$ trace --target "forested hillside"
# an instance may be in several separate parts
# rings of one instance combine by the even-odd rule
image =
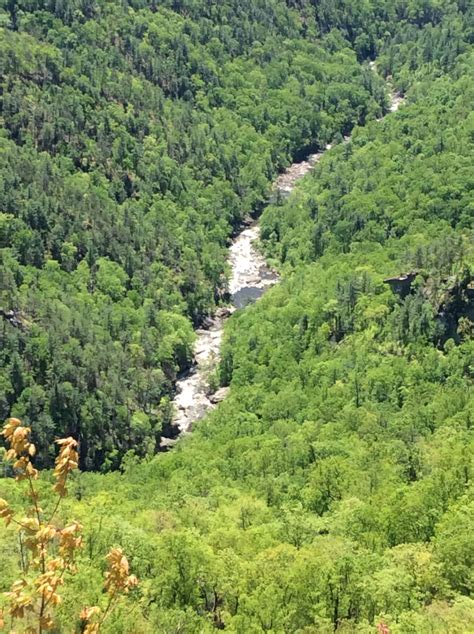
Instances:
[[[3,130],[1,141],[1,349],[2,361],[0,418],[16,414],[32,424],[43,464],[51,463],[51,440],[59,434],[72,434],[81,440],[81,467],[106,469],[119,466],[121,457],[131,447],[143,455],[154,453],[161,428],[170,418],[168,399],[176,374],[190,365],[193,328],[225,293],[225,262],[227,241],[244,216],[258,209],[274,176],[299,151],[326,143],[337,132],[346,133],[354,124],[381,113],[385,97],[380,83],[359,65],[347,42],[337,35],[318,42],[302,38],[300,15],[279,1],[255,3],[168,3],[119,3],[103,2],[7,2],[2,13],[1,57]]]
[[[2,249],[5,310],[15,311],[2,325],[3,416],[13,412],[32,424],[45,465],[51,458],[48,440],[66,432],[80,438],[83,467],[116,471],[104,474],[83,471],[74,478],[58,518],[73,516],[84,525],[85,546],[78,558],[78,574],[68,579],[58,611],[59,632],[80,631],[76,606],[100,603],[103,559],[111,544],[122,544],[140,584],[109,618],[102,632],[202,633],[222,629],[238,633],[468,634],[474,632],[473,374],[474,351],[473,100],[472,8],[469,3],[419,0],[205,2],[187,1],[100,3],[6,4],[2,46],[8,69],[4,94]],[[229,319],[218,376],[231,395],[170,452],[152,457],[176,372],[190,361],[193,326],[224,297],[225,246],[245,214],[263,208],[273,176],[294,157],[332,141],[336,144],[290,196],[265,207],[261,216],[262,248],[282,278],[259,302]],[[23,563],[14,547],[15,529],[0,527],[1,591],[9,589]],[[383,76],[407,98],[400,110],[379,120],[389,105]],[[0,481],[0,495],[20,509],[24,503],[19,486],[7,477]],[[39,484],[48,504],[53,504],[47,474]],[[356,125],[349,142],[342,139]]]

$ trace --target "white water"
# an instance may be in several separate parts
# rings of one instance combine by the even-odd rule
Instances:
[[[262,254],[257,248],[261,230],[256,222],[242,230],[233,242],[229,250],[229,263],[231,271],[228,288],[232,298],[233,307],[219,309],[210,326],[196,331],[197,337],[194,354],[195,364],[189,373],[176,382],[176,395],[173,401],[176,412],[172,423],[177,429],[177,436],[190,432],[194,423],[199,420],[211,409],[227,395],[228,388],[222,388],[213,395],[209,394],[208,379],[210,372],[217,367],[225,322],[236,308],[241,308],[249,301],[254,301],[279,279],[277,274],[269,269]],[[292,165],[276,179],[273,189],[283,195],[289,195],[299,180],[314,168],[325,152],[320,152],[311,155],[304,161]],[[392,92],[389,112],[395,112],[403,102],[403,97]],[[161,446],[166,447],[174,444],[176,439],[162,438]],[[325,151],[330,149],[332,145],[327,145]],[[349,141],[351,137],[346,137],[345,142]],[[376,68],[372,62],[371,67]]]

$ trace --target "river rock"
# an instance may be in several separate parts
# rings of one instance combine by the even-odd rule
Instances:
[[[217,319],[225,319],[229,317],[234,311],[235,309],[232,307],[221,307],[216,310],[215,315]]]
[[[165,451],[173,447],[178,442],[179,438],[180,437],[172,438],[168,438],[163,436],[160,440],[159,446],[160,446],[161,451]]]
[[[230,390],[230,387],[222,387],[213,394],[209,396],[209,399],[211,403],[216,404],[223,401],[227,396]]]
[[[207,330],[211,328],[214,324],[214,321],[212,317],[207,317],[203,319],[202,324],[202,329]]]

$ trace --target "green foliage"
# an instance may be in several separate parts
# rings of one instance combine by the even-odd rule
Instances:
[[[14,413],[31,423],[43,466],[51,463],[50,446],[54,436],[72,434],[81,441],[81,468],[115,469],[130,447],[142,456],[155,451],[163,425],[169,423],[169,400],[177,374],[189,367],[192,357],[193,329],[224,295],[226,246],[231,235],[249,212],[256,211],[266,198],[272,178],[299,151],[328,141],[338,131],[345,132],[381,110],[381,82],[368,82],[348,43],[341,37],[331,44],[300,38],[299,14],[279,0],[257,3],[195,3],[91,2],[16,2],[3,4],[0,52],[3,128],[0,140],[1,271],[0,308],[18,314],[22,329],[4,321],[1,331],[2,389],[0,419]],[[147,425],[136,425],[136,416],[146,416]]]
[[[128,14],[109,3],[55,3],[54,13],[10,9],[11,37],[29,36],[44,73],[67,61],[71,83],[96,86],[85,73],[103,63],[100,54],[90,55],[90,41],[101,41],[123,76],[112,85],[98,74],[105,87],[86,98],[105,105],[109,118],[100,141],[34,155],[59,171],[56,201],[67,183],[71,205],[78,205],[77,240],[67,233],[75,223],[50,203],[59,238],[49,227],[34,243],[35,228],[10,204],[1,218],[1,236],[16,236],[15,246],[4,250],[5,277],[29,330],[4,327],[7,393],[0,402],[34,421],[45,447],[58,426],[82,425],[88,466],[121,467],[122,473],[80,473],[66,511],[88,526],[81,570],[61,610],[64,624],[79,596],[92,603],[99,587],[99,563],[110,543],[122,543],[141,582],[132,613],[118,613],[108,625],[110,632],[211,632],[222,627],[231,632],[376,633],[386,624],[392,634],[473,632],[472,567],[473,345],[472,336],[472,68],[468,3],[432,0],[203,2],[196,0],[149,3],[127,2]],[[266,207],[261,219],[264,248],[283,279],[255,305],[233,315],[225,333],[219,379],[231,387],[229,397],[170,452],[144,460],[167,417],[170,388],[175,372],[189,363],[194,323],[218,301],[226,240],[246,212],[264,201],[271,177],[300,150],[333,140],[359,122],[349,143],[338,143],[288,199]],[[362,58],[376,53],[378,70],[407,92],[407,105],[377,122],[387,105],[384,91]],[[120,109],[113,90],[124,90],[126,75],[143,88],[141,105]],[[418,273],[402,293],[385,280],[412,271]],[[3,142],[17,152],[36,152],[34,141],[22,144],[7,133]],[[150,129],[141,140],[135,120],[142,112]],[[123,200],[118,183],[124,171],[133,175]],[[49,39],[71,38],[78,29],[83,37],[63,47]],[[98,231],[79,229],[85,218],[99,219]],[[111,148],[124,126],[132,137]],[[84,168],[73,163],[81,155],[95,157]],[[4,478],[1,487],[14,500],[13,484]],[[58,29],[40,30],[51,19]],[[105,30],[104,16],[117,28]],[[16,563],[5,553],[8,569]],[[49,250],[55,239],[61,252]]]

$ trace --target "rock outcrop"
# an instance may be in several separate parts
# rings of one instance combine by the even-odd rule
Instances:
[[[415,280],[418,274],[417,272],[412,272],[408,273],[403,273],[398,276],[387,278],[382,281],[390,286],[394,293],[400,296],[401,299],[404,299],[411,291],[413,281]]]

